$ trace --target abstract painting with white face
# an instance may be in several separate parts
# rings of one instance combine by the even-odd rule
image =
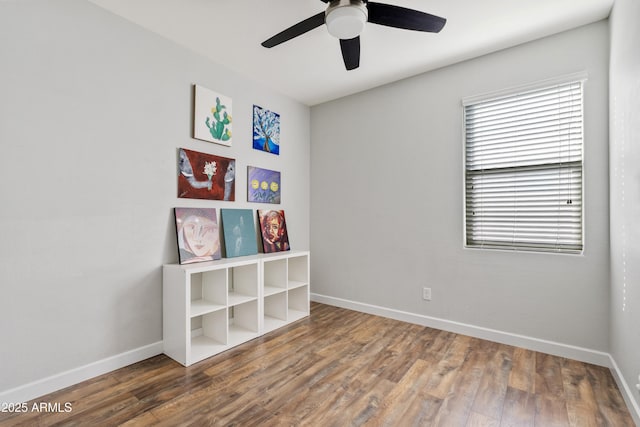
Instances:
[[[219,227],[217,222],[216,211],[214,208],[175,208],[176,227],[180,264],[200,262],[216,260],[221,258]]]

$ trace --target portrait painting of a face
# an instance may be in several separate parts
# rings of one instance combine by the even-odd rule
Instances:
[[[264,253],[270,253],[290,250],[289,242],[285,219],[284,210],[258,210]]]
[[[217,222],[216,211],[214,208],[175,208],[175,213],[176,227],[180,264],[184,264],[216,260],[221,258],[219,227]]]

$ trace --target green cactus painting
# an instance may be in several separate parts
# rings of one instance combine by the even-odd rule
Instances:
[[[230,146],[232,141],[232,99],[200,86],[195,85],[194,96],[195,103],[194,114],[194,138]]]
[[[216,140],[227,141],[231,138],[231,132],[229,126],[232,120],[231,116],[225,111],[226,106],[221,104],[220,98],[216,96],[216,105],[211,110],[214,119],[210,121],[210,117],[206,117],[205,123],[210,132],[211,136]]]

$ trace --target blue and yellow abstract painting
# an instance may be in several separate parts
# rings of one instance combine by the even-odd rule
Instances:
[[[280,134],[280,115],[272,111],[268,110],[254,104],[253,109],[253,148],[259,150],[274,154],[279,156]]]
[[[247,193],[249,202],[253,202],[277,204],[281,203],[281,172],[256,167],[252,166],[248,166],[248,189]]]

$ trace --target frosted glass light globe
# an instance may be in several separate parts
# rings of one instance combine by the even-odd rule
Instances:
[[[329,33],[333,36],[339,39],[351,39],[357,37],[363,30],[368,17],[366,6],[362,3],[358,4],[349,4],[349,2],[345,5],[340,5],[332,9],[328,10],[325,20]]]

